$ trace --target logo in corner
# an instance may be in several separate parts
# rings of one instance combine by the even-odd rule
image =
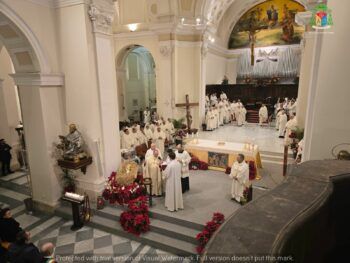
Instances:
[[[331,28],[331,27],[333,24],[332,12],[328,7],[326,4],[318,4],[312,12],[312,17],[310,22],[311,26],[315,29],[322,29],[322,30]]]

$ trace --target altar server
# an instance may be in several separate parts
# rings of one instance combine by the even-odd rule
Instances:
[[[128,128],[125,128],[121,138],[121,148],[124,149],[129,149],[135,146],[133,143],[134,143],[134,141],[132,135],[131,136],[130,132]]]
[[[180,144],[178,145],[177,146],[177,150],[175,151],[176,157],[177,160],[181,163],[182,167],[181,183],[182,187],[182,193],[184,193],[190,189],[189,176],[189,165],[191,161],[191,157],[189,153],[185,150],[183,148],[181,144]]]
[[[285,137],[285,145],[290,145],[292,143],[292,139],[290,137],[291,133],[297,128],[297,120],[295,116],[296,115],[292,115],[291,114],[290,119],[286,124],[285,129],[286,130]]]
[[[182,168],[180,163],[176,160],[176,156],[174,152],[170,152],[169,154],[169,158],[170,162],[168,163],[167,167],[164,172],[164,177],[166,181],[166,186],[165,207],[170,211],[176,211],[180,209],[184,209],[182,193],[181,182],[181,172]]]
[[[241,203],[243,196],[244,191],[249,185],[249,167],[247,163],[245,162],[244,158],[245,158],[243,154],[239,154],[237,157],[237,160],[233,165],[231,169],[230,178],[233,179],[232,184],[231,190],[232,200],[236,200],[237,202]]]

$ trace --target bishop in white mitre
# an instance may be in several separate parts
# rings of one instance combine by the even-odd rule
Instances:
[[[182,193],[186,193],[185,192],[190,190],[189,175],[189,165],[191,161],[191,157],[189,153],[183,149],[182,145],[180,144],[178,145],[177,146],[177,150],[175,151],[176,157],[176,158],[180,163],[182,166],[182,168],[181,173],[182,171],[181,177]]]
[[[231,169],[231,172],[229,176],[232,180],[233,178],[231,190],[232,200],[235,200],[240,203],[241,202],[243,197],[244,191],[248,186],[249,188],[249,167],[247,163],[245,162],[243,153],[237,156],[237,160],[233,165]]]
[[[267,108],[263,103],[261,107],[259,110],[259,124],[260,126],[265,122],[268,120],[268,112]]]
[[[166,134],[162,131],[160,126],[157,126],[156,130],[154,131],[153,140],[156,144],[156,145],[159,150],[160,155],[162,155],[163,157],[164,151],[164,147],[165,149],[164,143],[165,145]]]
[[[158,150],[153,150],[153,155],[145,160],[144,174],[143,178],[151,178],[152,182],[152,190],[151,195],[160,196],[162,195],[162,174],[160,166],[162,161],[161,156],[160,158]]]
[[[179,161],[176,160],[176,156],[174,152],[170,152],[168,156],[170,160],[163,174],[164,178],[166,181],[166,185],[165,189],[166,193],[165,200],[165,207],[170,211],[176,211],[180,209],[184,209],[181,182],[182,167]]]

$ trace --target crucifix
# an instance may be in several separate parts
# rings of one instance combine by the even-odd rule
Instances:
[[[179,103],[174,105],[177,107],[185,107],[186,109],[187,128],[190,133],[191,131],[192,118],[190,110],[192,106],[199,106],[199,103],[190,103],[189,100],[189,96],[190,95],[186,94],[186,102],[184,103]]]
[[[251,65],[254,66],[255,62],[255,54],[254,56],[257,33],[258,33],[263,29],[267,29],[268,25],[261,19],[261,10],[253,10],[247,17],[240,22],[240,29],[239,31],[248,33],[249,40],[251,52]]]

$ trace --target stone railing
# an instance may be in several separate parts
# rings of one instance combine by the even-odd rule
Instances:
[[[344,248],[350,247],[350,216],[348,211],[350,207],[350,161],[324,160],[326,161],[310,161],[296,166],[282,184],[241,208],[227,220],[212,238],[208,245],[201,262],[326,262],[346,262],[334,260],[342,258]]]

